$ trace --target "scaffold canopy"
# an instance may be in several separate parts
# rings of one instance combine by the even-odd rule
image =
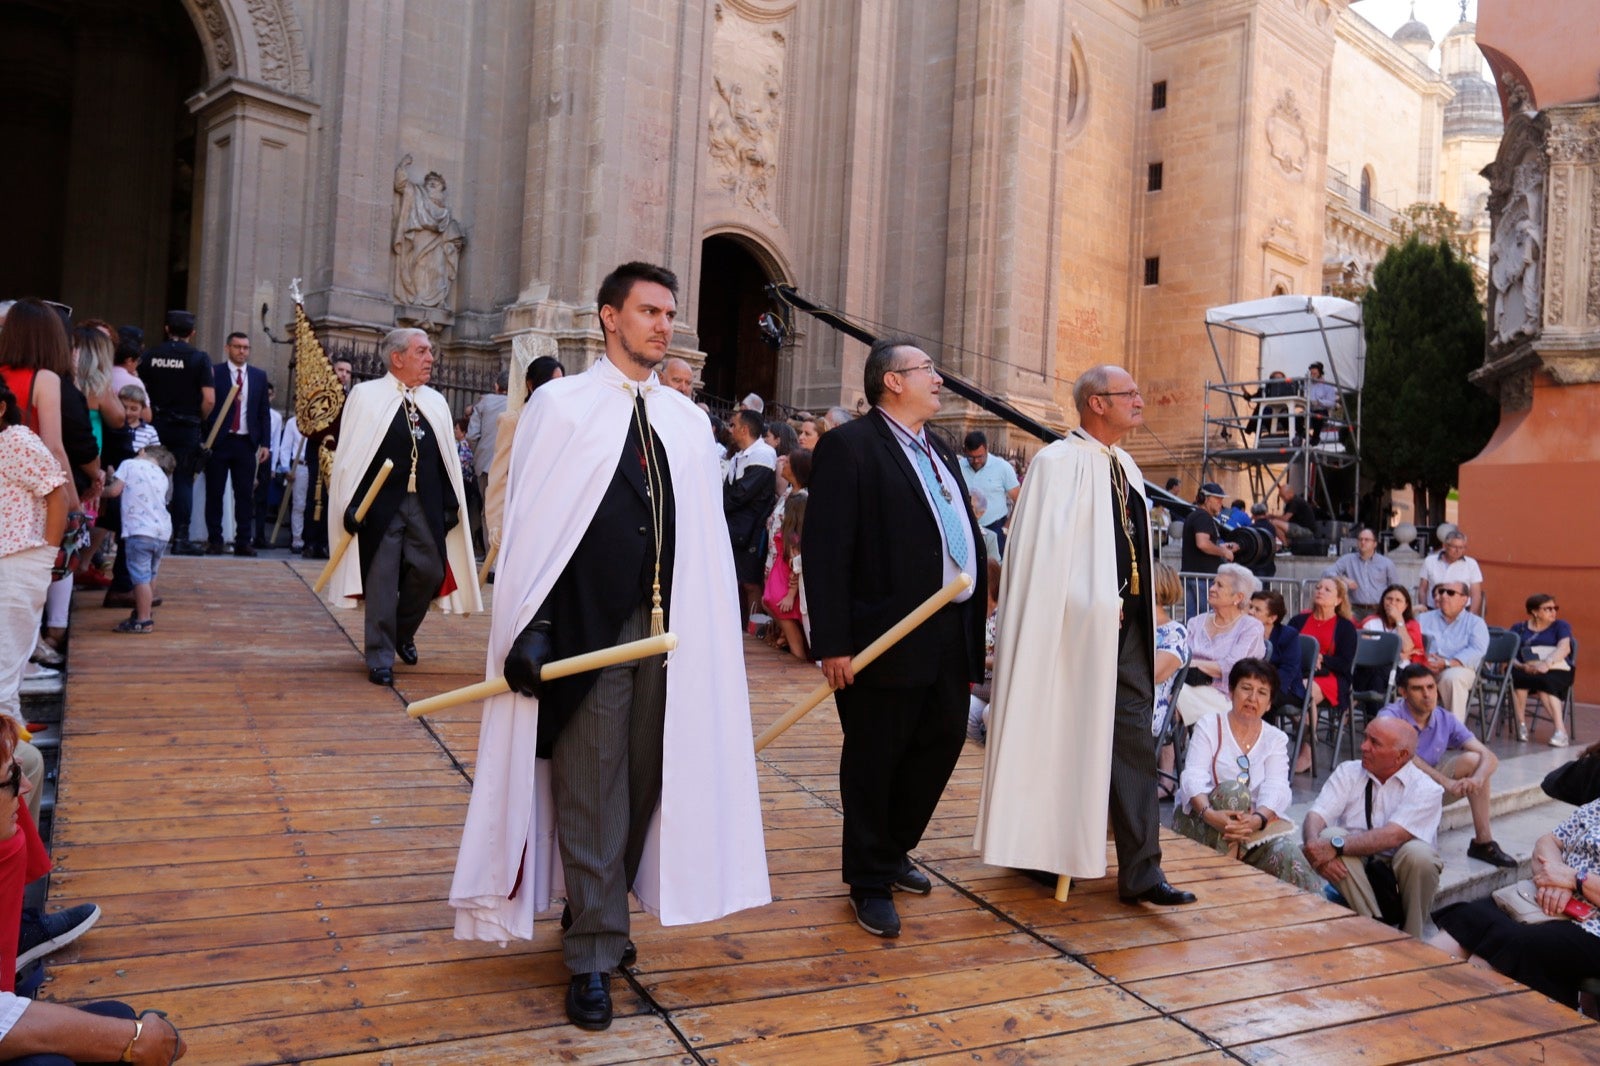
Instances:
[[[1259,339],[1259,378],[1264,379],[1277,370],[1291,378],[1303,378],[1312,362],[1323,362],[1327,378],[1342,388],[1360,390],[1364,374],[1365,346],[1360,304],[1332,296],[1280,295],[1208,309],[1206,315],[1208,333],[1215,327],[1251,335]]]

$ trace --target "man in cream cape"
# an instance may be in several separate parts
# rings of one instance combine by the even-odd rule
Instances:
[[[1097,366],[1080,376],[1073,390],[1081,427],[1042,450],[1030,465],[1014,514],[1001,585],[990,722],[975,844],[985,862],[1079,878],[1104,877],[1108,807],[1118,855],[1118,891],[1124,902],[1189,903],[1196,897],[1169,885],[1160,869],[1159,828],[1151,718],[1154,686],[1154,622],[1150,532],[1140,470],[1116,442],[1142,422],[1143,399],[1129,374],[1115,366]]]
[[[448,611],[464,613],[482,610],[468,528],[462,512],[465,496],[449,406],[441,394],[428,387],[434,356],[426,333],[418,329],[394,329],[381,345],[390,369],[386,376],[355,386],[345,402],[330,487],[330,523],[340,523],[358,539],[341,560],[324,591],[329,605],[349,609],[365,602],[365,660],[373,683],[392,684],[395,655],[409,664],[416,664],[415,634],[431,602]],[[357,525],[353,514],[386,457],[395,463],[365,519]]]
[[[514,435],[487,666],[489,676],[505,674],[514,692],[485,701],[473,790],[450,897],[458,938],[501,941],[532,938],[535,918],[563,891],[569,900],[562,954],[570,971],[567,1016],[582,1028],[603,1029],[611,1023],[610,973],[628,950],[627,890],[667,926],[705,921],[770,902],[733,563],[722,513],[719,462],[704,414],[654,376],[672,336],[676,278],[661,267],[627,263],[604,281],[598,301],[607,354],[587,371],[548,382],[525,405]],[[667,629],[680,638],[675,653],[556,682],[535,682],[543,662],[645,636],[652,567],[657,563]],[[659,516],[662,539],[651,536]]]

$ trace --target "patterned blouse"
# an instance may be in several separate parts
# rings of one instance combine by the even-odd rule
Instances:
[[[17,425],[0,431],[0,556],[7,556],[30,548],[46,546],[44,534],[47,512],[44,498],[67,480],[67,474],[36,433],[25,426]]]
[[[1180,669],[1188,664],[1190,656],[1188,631],[1181,621],[1170,621],[1157,627],[1156,634],[1156,652],[1166,651],[1180,659]],[[1153,735],[1160,736],[1172,703],[1172,694],[1177,675],[1177,671],[1156,686],[1152,724]]]
[[[1600,876],[1600,799],[1579,808],[1553,830],[1553,834],[1562,846],[1564,862],[1574,870],[1592,876]],[[1589,933],[1600,937],[1600,911],[1580,925]]]

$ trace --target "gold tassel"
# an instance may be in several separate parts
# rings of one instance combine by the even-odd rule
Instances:
[[[417,492],[416,475],[416,468],[414,463],[408,477],[407,492],[413,494]]]
[[[1129,589],[1130,595],[1135,596],[1140,595],[1140,577],[1136,562],[1134,562],[1131,571]]]
[[[662,603],[659,576],[659,564],[657,564],[656,575],[652,591],[652,605],[650,616],[649,636],[660,636],[664,634],[664,614]]]

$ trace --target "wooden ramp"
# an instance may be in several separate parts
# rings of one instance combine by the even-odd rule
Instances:
[[[918,857],[937,885],[929,898],[898,897],[906,931],[898,941],[879,941],[855,926],[838,879],[837,719],[826,705],[764,752],[760,776],[775,903],[712,925],[666,929],[638,916],[639,966],[613,985],[619,1017],[608,1033],[586,1033],[565,1024],[557,923],[547,922],[534,942],[506,947],[453,941],[446,898],[477,739],[475,708],[412,722],[402,702],[481,678],[487,619],[431,617],[418,641],[423,663],[398,670],[399,694],[370,686],[350,634],[360,614],[325,610],[309,591],[312,564],[180,558],[162,564],[163,606],[152,636],[110,634],[116,615],[81,597],[75,615],[50,908],[95,900],[105,913],[95,930],[53,958],[46,997],[63,1002],[110,997],[168,1010],[191,1043],[190,1061],[202,1064],[714,1063],[1043,1062],[1573,1062],[1600,1058],[1597,1028],[1567,1008],[1169,834],[1164,865],[1172,881],[1200,894],[1198,905],[1167,911],[1119,904],[1112,879],[1077,884],[1066,907],[1023,877],[979,863],[970,848],[982,753],[969,745]],[[747,651],[757,732],[817,682],[815,670],[750,640]]]

